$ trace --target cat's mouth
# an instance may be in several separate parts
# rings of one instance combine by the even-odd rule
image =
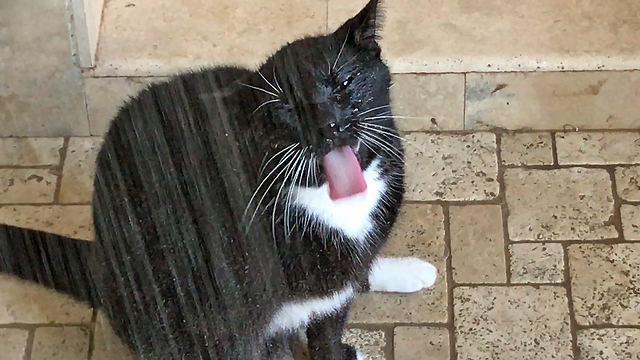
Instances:
[[[328,184],[330,198],[335,201],[342,199],[364,192],[367,188],[367,186],[361,165],[356,155],[355,150],[348,146],[341,146],[334,149],[324,156],[323,163],[323,171]]]

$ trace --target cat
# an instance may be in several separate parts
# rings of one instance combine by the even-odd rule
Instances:
[[[150,360],[268,359],[280,356],[276,350],[300,329],[305,330],[311,359],[364,359],[362,355],[341,340],[350,305],[357,294],[368,291],[414,292],[434,284],[436,267],[417,258],[389,258],[378,256],[397,218],[404,194],[404,152],[390,108],[391,73],[381,57],[379,42],[381,15],[379,0],[371,0],[361,11],[331,34],[305,37],[285,45],[255,71],[232,66],[220,66],[185,73],[151,85],[126,101],[113,119],[97,157],[92,205],[96,241],[90,242],[7,225],[0,226],[0,271],[67,294],[102,310],[118,336],[136,356]]]

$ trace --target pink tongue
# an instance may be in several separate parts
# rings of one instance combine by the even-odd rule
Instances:
[[[335,149],[328,153],[323,159],[324,169],[324,173],[329,186],[329,195],[332,200],[339,200],[365,191],[367,187],[361,167],[352,149],[346,145]]]

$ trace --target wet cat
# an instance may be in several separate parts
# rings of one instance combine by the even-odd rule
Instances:
[[[150,86],[126,102],[112,122],[97,158],[93,201],[94,243],[10,226],[0,226],[0,270],[63,292],[103,310],[115,331],[134,354],[153,360],[238,359],[266,359],[275,357],[277,346],[298,329],[306,329],[311,359],[362,359],[355,349],[340,341],[349,308],[356,293],[367,291],[413,292],[432,285],[437,273],[432,265],[416,258],[384,258],[378,256],[398,215],[404,192],[404,153],[391,113],[389,90],[391,79],[378,42],[381,15],[378,0],[371,0],[364,9],[331,34],[304,38],[283,46],[256,71],[228,66],[187,73]]]

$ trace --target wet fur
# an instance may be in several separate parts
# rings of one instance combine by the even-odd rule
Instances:
[[[113,120],[97,159],[93,208],[96,242],[85,242],[50,234],[8,226],[0,226],[0,270],[66,293],[103,309],[116,332],[133,352],[152,360],[229,359],[265,359],[271,357],[281,341],[300,327],[307,327],[311,356],[316,359],[356,359],[356,352],[340,341],[349,306],[356,293],[368,290],[368,274],[396,219],[404,191],[403,150],[389,109],[390,72],[380,57],[377,35],[380,25],[378,1],[372,0],[364,10],[332,34],[302,39],[286,45],[256,71],[232,67],[219,67],[177,76],[168,81],[152,85],[127,102]],[[369,172],[367,193],[338,204],[325,201],[326,184],[322,174],[322,157],[335,146],[352,145],[365,172]]]

